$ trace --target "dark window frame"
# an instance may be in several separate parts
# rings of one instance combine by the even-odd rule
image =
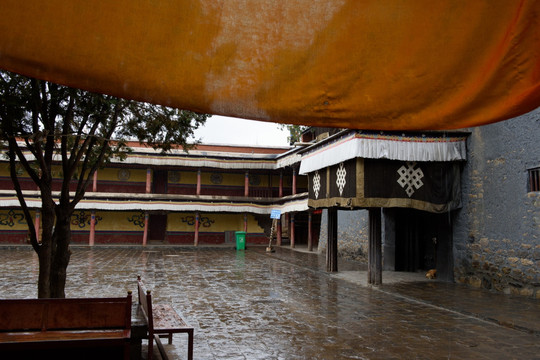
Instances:
[[[540,167],[538,167],[534,168],[528,169],[528,188],[529,192],[540,192]]]

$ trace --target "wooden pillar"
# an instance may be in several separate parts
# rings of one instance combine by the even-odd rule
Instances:
[[[92,190],[93,192],[97,192],[97,184],[98,170],[96,170],[93,175],[93,183]]]
[[[296,186],[297,188],[297,179],[296,168],[293,168],[292,183],[292,194],[295,195],[297,191]]]
[[[277,246],[281,246],[282,244],[282,230],[281,221],[281,217],[279,218],[277,222],[276,237],[276,244]]]
[[[148,235],[149,219],[149,215],[146,211],[145,213],[144,222],[143,242],[143,246],[145,246],[147,245]]]
[[[40,241],[39,233],[40,231],[40,210],[38,209],[36,209],[34,223],[35,231],[36,238],[39,244]]]
[[[197,174],[197,180],[196,195],[201,195],[201,171],[202,170],[198,169]]]
[[[267,177],[268,177],[268,183],[267,190],[268,194],[267,197],[274,197],[273,192],[272,179],[272,175],[270,172]]]
[[[246,214],[244,214],[244,229],[243,231],[247,233],[248,229],[248,215]]]
[[[89,246],[94,246],[95,240],[95,211],[91,211],[90,229],[89,242]]]
[[[247,170],[245,173],[244,196],[247,197],[248,197],[249,193],[249,173]]]
[[[152,175],[152,170],[149,168],[148,167],[146,174],[146,194],[151,193],[151,189]]]
[[[279,188],[279,197],[283,197],[283,171],[280,171]]]
[[[308,251],[313,251],[313,247],[312,228],[312,212],[310,209],[308,212]]]
[[[290,246],[291,248],[295,248],[295,217],[294,213],[291,213],[290,216]]]
[[[327,272],[338,272],[338,256],[337,252],[338,248],[337,242],[338,238],[338,208],[328,208],[328,225],[327,254],[326,260],[327,266]]]
[[[382,284],[382,263],[381,240],[382,235],[381,232],[381,223],[382,217],[380,208],[369,208],[369,238],[368,261],[368,284],[378,285]]]
[[[195,225],[194,242],[194,246],[198,246],[199,240],[199,219],[200,217],[199,212],[196,212],[195,217]]]

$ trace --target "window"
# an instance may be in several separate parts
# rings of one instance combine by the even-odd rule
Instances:
[[[529,192],[536,192],[540,191],[540,167],[532,169],[528,169],[529,188]]]

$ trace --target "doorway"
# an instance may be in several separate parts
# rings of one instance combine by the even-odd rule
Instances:
[[[436,214],[418,210],[417,209],[395,209],[395,270],[408,272],[425,271],[432,269],[437,269],[437,279],[448,281],[453,281],[452,224],[451,213],[440,214]]]
[[[167,214],[149,214],[149,218],[148,241],[161,241],[161,242],[165,241],[167,225]]]
[[[153,187],[152,192],[155,194],[167,194],[168,190],[168,171],[166,170],[154,170],[153,175],[153,181],[152,183]]]
[[[309,212],[297,212],[294,219],[295,233],[295,244],[307,246],[308,245],[309,223]],[[321,224],[321,218],[322,210],[316,210],[312,212],[311,235],[312,233],[312,247],[317,250],[318,247]]]

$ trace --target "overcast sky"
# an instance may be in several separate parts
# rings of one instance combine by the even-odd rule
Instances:
[[[231,144],[238,145],[282,146],[288,146],[287,138],[288,134],[287,130],[280,130],[279,124],[273,123],[241,119],[214,115],[206,121],[205,126],[195,131],[195,137],[201,139],[203,143]]]

